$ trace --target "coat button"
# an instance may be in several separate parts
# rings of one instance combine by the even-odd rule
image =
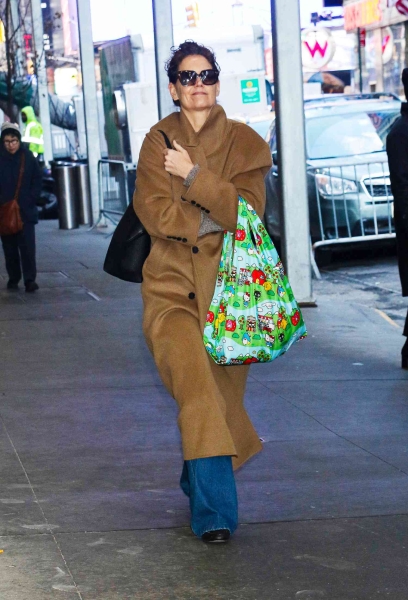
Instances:
[[[178,237],[174,239],[177,239],[177,241],[182,241],[182,238],[180,237]]]
[[[205,210],[205,211],[208,215],[210,212],[210,210],[206,209]]]
[[[183,238],[182,240],[185,244],[187,242],[187,238]]]
[[[197,208],[200,208],[202,206],[198,203],[196,203]]]
[[[190,300],[194,300],[195,298],[195,294],[194,292],[190,292],[188,295],[188,297]]]
[[[193,199],[191,202],[192,205],[195,205],[196,203]]]
[[[192,252],[195,254],[197,254],[199,252],[199,248],[197,246],[193,246],[192,248]]]

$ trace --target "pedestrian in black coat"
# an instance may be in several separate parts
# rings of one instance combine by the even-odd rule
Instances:
[[[408,298],[408,102],[401,105],[401,116],[394,124],[387,137],[387,150],[390,172],[391,188],[394,199],[394,219],[397,242],[398,263],[403,296]],[[408,369],[408,339],[402,350],[402,368]],[[402,72],[402,80],[407,100],[408,100],[408,68]],[[408,338],[408,313],[403,333]]]
[[[42,179],[42,173],[37,160],[25,145],[21,143],[21,134],[17,125],[13,123],[3,123],[1,130],[0,165],[0,205],[12,200],[16,193],[19,177],[22,155],[26,156],[20,191],[17,199],[23,223],[23,230],[16,234],[1,237],[8,276],[7,289],[12,290],[18,289],[18,284],[23,274],[26,292],[33,292],[37,290],[36,275],[35,225],[38,221],[37,201],[41,193]]]

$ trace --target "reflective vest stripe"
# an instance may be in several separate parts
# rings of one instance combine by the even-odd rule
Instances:
[[[38,124],[34,122],[32,122],[27,125],[23,138],[22,136],[22,141],[26,143],[35,143],[33,144],[43,145],[44,143],[43,135],[37,138],[30,135],[30,130]]]
[[[23,142],[28,143],[32,143],[40,145],[43,145],[44,143],[43,137],[39,138],[31,137],[32,136],[27,137],[25,135],[22,139]]]

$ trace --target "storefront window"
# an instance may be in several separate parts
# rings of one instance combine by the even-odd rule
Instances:
[[[401,75],[402,71],[405,66],[405,32],[406,22],[388,27],[382,29],[383,39],[383,69],[384,91],[395,93],[400,96],[403,95],[403,88],[401,82]]]

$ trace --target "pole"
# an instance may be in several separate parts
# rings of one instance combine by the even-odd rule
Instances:
[[[281,204],[282,242],[283,258],[287,273],[297,300],[304,303],[312,303],[311,258],[309,216],[306,171],[306,160],[304,122],[303,82],[302,71],[299,0],[271,0],[273,54],[277,124],[277,134],[279,165],[279,180],[281,188]]]
[[[37,86],[40,118],[43,129],[44,145],[44,162],[48,165],[53,158],[52,135],[47,80],[46,62],[45,58],[44,41],[43,19],[42,15],[41,0],[32,0],[31,4],[33,28],[33,34],[35,49],[35,69],[37,77]]]
[[[359,81],[359,90],[361,94],[363,91],[363,83],[362,62],[362,42],[361,35],[362,37],[361,29],[359,28],[357,29],[358,57]]]
[[[159,119],[162,119],[174,111],[174,105],[168,90],[168,78],[164,68],[165,63],[168,59],[170,54],[170,49],[173,45],[172,5],[171,0],[152,0],[154,33],[156,72],[157,91],[158,109]]]
[[[15,60],[16,66],[16,75],[19,77],[23,76],[25,73],[23,53],[23,36],[22,23],[20,18],[19,9],[19,4],[18,0],[11,0],[10,6],[11,8],[11,16],[13,32],[15,32],[16,54]]]
[[[85,121],[86,136],[89,176],[92,205],[92,210],[94,221],[98,220],[99,212],[99,196],[98,163],[101,158],[97,100],[97,93],[95,71],[94,49],[92,31],[90,0],[77,0],[79,39],[81,60]]]

